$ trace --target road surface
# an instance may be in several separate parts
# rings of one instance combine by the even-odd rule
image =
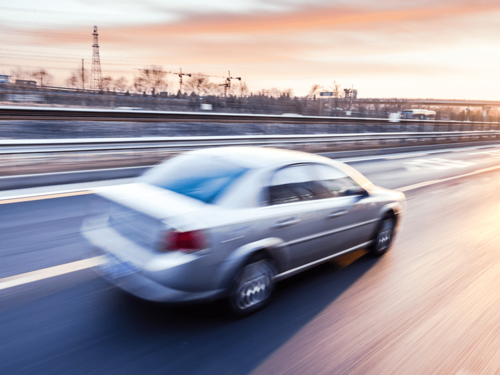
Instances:
[[[7,288],[5,281],[24,273],[71,263],[89,257],[86,244],[79,232],[88,194],[47,199],[0,201],[0,305],[0,374],[299,374],[500,374],[500,234],[500,170],[492,169],[500,164],[500,148],[472,148],[439,153],[424,153],[349,160],[351,164],[378,184],[390,188],[407,187],[408,208],[393,249],[381,259],[374,259],[360,250],[279,283],[275,300],[268,308],[243,320],[235,320],[229,316],[222,303],[186,307],[168,308],[136,300],[100,279],[88,268]]]

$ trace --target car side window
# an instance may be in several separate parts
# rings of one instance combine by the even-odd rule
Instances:
[[[298,164],[279,169],[272,177],[270,185],[267,189],[267,193],[263,203],[265,205],[274,205],[319,199],[326,192],[317,184],[314,167],[315,166],[306,164]]]
[[[318,182],[328,193],[328,197],[337,197],[360,194],[364,189],[355,181],[345,173],[331,166],[325,165],[316,165],[316,171],[318,178]]]

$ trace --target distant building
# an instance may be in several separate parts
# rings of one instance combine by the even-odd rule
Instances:
[[[0,75],[0,84],[10,83],[9,78],[11,77],[8,75]]]
[[[352,89],[344,89],[345,97],[346,98],[350,98],[357,99],[358,94],[358,90]]]
[[[431,120],[435,120],[436,116],[436,112],[434,111],[427,110],[423,109],[406,109],[402,110],[400,115],[402,119],[414,119]]]
[[[37,82],[33,80],[24,80],[16,79],[15,83],[16,85],[31,86],[36,86],[37,84]]]

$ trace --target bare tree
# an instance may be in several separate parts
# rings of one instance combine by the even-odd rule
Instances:
[[[281,97],[282,95],[282,91],[276,88],[272,88],[268,90],[267,91],[267,95],[270,97],[275,97],[273,98]]]
[[[101,83],[102,81],[102,90],[105,91],[110,91],[110,90],[112,87],[113,80],[112,77],[108,76],[104,77],[103,76]]]
[[[223,96],[224,92],[224,86],[219,85],[221,84],[215,84],[215,83],[210,86],[210,90],[209,94],[217,96]]]
[[[317,94],[319,94],[321,92],[322,88],[323,87],[318,84],[313,84],[310,90],[309,91],[308,97],[311,98],[315,98]]]
[[[166,91],[168,87],[168,81],[166,78],[167,72],[163,70],[162,66],[152,65],[153,66],[146,67],[140,70],[140,75],[135,78],[133,85],[136,91],[141,92],[147,92],[149,91],[154,94],[160,91]]]
[[[42,68],[33,71],[24,69],[20,67],[16,67],[18,68],[11,70],[11,76],[15,79],[24,80],[28,80],[33,79],[38,81],[40,85],[52,85],[54,77],[44,69]]]
[[[235,94],[241,97],[248,96],[250,92],[247,84],[245,83],[247,82],[237,82],[234,86]]]
[[[31,79],[32,77],[32,71],[27,70],[20,67],[16,67],[18,68],[11,70],[11,77],[14,79],[24,79],[22,80]]]
[[[49,86],[53,84],[53,81],[54,77],[44,69],[38,69],[40,70],[36,70],[31,73],[32,77],[39,80],[40,84],[40,86]]]
[[[116,91],[122,92],[126,91],[128,87],[128,83],[125,77],[121,77],[113,81],[113,90]]]
[[[285,97],[293,98],[292,97],[294,96],[293,91],[293,89],[291,88],[287,88],[289,89],[284,89],[282,92],[282,96]]]
[[[75,88],[79,89],[90,88],[89,81],[90,83],[90,76],[89,71],[85,69],[83,72],[83,78],[82,76],[82,72],[81,68],[77,68],[70,73],[70,77],[66,79],[66,86],[68,87]]]
[[[209,81],[208,76],[202,73],[192,74],[192,75],[189,79],[184,82],[184,86],[186,91],[190,91],[198,96],[203,95],[211,94],[214,90],[214,84]]]
[[[337,98],[341,97],[341,85],[335,82],[334,80],[333,86],[332,84],[331,88],[334,94],[334,97]]]
[[[278,89],[276,88],[272,88],[270,89],[263,89],[258,91],[257,94],[261,96],[263,96],[277,98],[282,96],[282,92]]]

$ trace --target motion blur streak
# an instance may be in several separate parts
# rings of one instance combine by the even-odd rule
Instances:
[[[500,166],[496,166],[473,171],[475,172],[468,173],[461,175],[443,179],[437,180],[433,180],[415,184],[397,189],[403,192],[410,191],[415,189],[440,183],[456,179],[462,178],[492,171],[499,169],[500,169]]]
[[[166,309],[129,299],[90,272],[82,271],[1,291],[0,322],[0,374],[44,374],[48,373],[109,374],[167,373],[200,374],[413,374],[494,374],[500,367],[500,323],[498,318],[500,269],[498,224],[500,220],[500,174],[498,170],[408,192],[408,210],[393,250],[379,260],[368,257],[361,251],[284,281],[273,305],[260,313],[239,321],[229,320],[220,306]],[[84,196],[1,206],[5,227],[8,215],[19,215],[18,223],[8,223],[16,232],[9,230],[0,238],[3,251],[25,253],[8,266],[15,270],[29,262],[40,263],[46,247],[56,248],[52,255],[55,259],[77,253],[83,246],[83,239],[70,234],[79,230],[78,219],[59,221],[51,229],[46,224],[25,227],[26,222],[38,216],[42,220],[56,220],[83,207]],[[360,168],[384,170],[383,178],[389,181],[390,166],[403,164],[405,159],[357,164]],[[445,171],[429,172],[425,179],[442,178]],[[7,267],[9,256],[3,256],[1,272]],[[401,181],[402,168],[397,186],[419,181]]]
[[[6,204],[26,202],[32,201],[52,199],[66,197],[74,196],[91,194],[93,192],[88,190],[84,190],[82,191],[76,191],[61,193],[49,194],[45,194],[30,196],[16,197],[14,198],[0,199],[0,204]]]
[[[0,290],[5,289],[24,284],[49,278],[97,266],[103,263],[103,257],[93,257],[95,258],[90,258],[44,269],[1,279],[0,280]]]
[[[407,187],[408,208],[393,250],[377,261],[359,251],[282,282],[274,303],[262,312],[239,321],[230,321],[221,305],[172,309],[140,303],[125,296],[88,269],[0,290],[0,374],[53,373],[107,373],[134,374],[148,372],[199,374],[214,373],[387,374],[472,373],[495,373],[500,367],[498,351],[500,344],[498,312],[500,301],[498,293],[500,237],[498,233],[500,174],[498,156],[467,149],[440,153],[444,166],[455,164],[456,168],[442,169],[430,162],[415,168],[415,159],[435,160],[435,155],[414,154],[413,158],[352,161],[352,165],[375,183],[390,188]],[[20,280],[26,273],[63,266],[88,257],[88,245],[79,233],[90,194],[1,205],[0,214],[0,278]],[[437,180],[443,183],[416,188],[416,184]],[[472,164],[459,169],[460,161]]]
[[[95,257],[81,261],[73,262],[54,267],[47,268],[36,271],[0,279],[0,289],[5,289],[35,281],[41,280],[47,278],[77,271],[83,269],[92,267],[101,263],[101,257]],[[500,169],[500,166],[492,166],[494,167],[484,168],[468,173],[442,179],[431,180],[398,188],[396,190],[406,192],[456,179],[467,177]],[[71,191],[62,193],[33,196],[28,196],[11,199],[0,200],[0,204],[6,204],[58,198],[74,196],[92,194],[92,190],[83,190],[81,191]],[[412,157],[423,156],[420,154],[416,154]],[[397,159],[396,157],[386,159]]]
[[[500,277],[500,264],[497,254],[500,243],[498,224],[500,220],[500,206],[497,197],[500,186],[499,173],[448,183],[442,190],[430,187],[411,194],[408,204],[409,209],[395,249],[388,257],[370,266],[366,260],[350,265],[351,272],[358,268],[358,277],[351,275],[350,282],[313,317],[256,369],[255,374],[299,374],[303,373],[326,374],[498,374],[500,367],[500,323],[498,318]]]

